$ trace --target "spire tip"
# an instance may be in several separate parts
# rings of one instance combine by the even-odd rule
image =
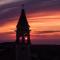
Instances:
[[[24,8],[24,4],[22,4],[22,8]]]

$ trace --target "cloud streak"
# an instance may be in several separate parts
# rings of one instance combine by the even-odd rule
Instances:
[[[35,30],[36,34],[41,34],[52,33],[56,33],[56,32],[60,33],[60,31],[36,31]]]
[[[25,1],[23,0],[0,0],[0,5],[8,4],[14,2],[21,1]]]
[[[35,12],[47,11],[48,10],[48,11],[54,11],[55,10],[57,11],[57,10],[60,10],[60,3],[59,0],[54,1],[54,0],[33,0],[33,1],[32,0],[29,0],[27,1],[27,0],[24,0],[24,2],[27,2],[25,3],[25,8],[27,13],[35,13]],[[16,0],[17,2],[12,2],[13,3],[5,4],[0,6],[0,22],[2,22],[2,21],[5,22],[4,20],[8,20],[9,18],[12,18],[20,15],[20,10],[21,10],[21,1],[20,0]],[[7,1],[7,0],[6,0],[7,2],[10,1],[10,0]],[[15,1],[15,0],[12,0],[12,1]],[[5,0],[2,1],[5,1]],[[19,1],[19,2],[18,2]]]

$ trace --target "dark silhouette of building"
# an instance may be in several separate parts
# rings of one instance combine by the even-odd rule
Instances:
[[[18,23],[16,27],[16,45],[17,43],[16,48],[16,60],[31,60],[31,54],[30,49],[31,45],[30,38],[30,31],[28,22],[26,16],[24,8],[24,4],[23,7],[21,11],[21,15],[19,19]],[[27,42],[26,43],[26,41],[27,41]]]

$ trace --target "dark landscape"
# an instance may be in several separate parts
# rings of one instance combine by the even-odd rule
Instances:
[[[32,60],[60,60],[60,46],[58,45],[31,45],[31,52]],[[10,43],[6,42],[8,43],[1,43],[0,46],[0,60],[16,60],[16,43],[14,42],[8,42]]]

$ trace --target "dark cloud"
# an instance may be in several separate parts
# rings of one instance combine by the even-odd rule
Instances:
[[[55,1],[51,0],[32,0],[34,1],[30,0],[27,4],[27,7],[28,5],[30,10],[31,8],[31,11],[35,12],[33,11],[37,12],[35,11],[40,11],[53,10],[60,9],[60,1],[58,0]]]
[[[36,31],[35,30],[36,34],[42,34],[49,33],[53,33],[60,32],[60,31]]]
[[[14,35],[14,37],[10,36],[16,33],[13,31],[14,32],[10,32],[0,33],[0,43],[5,42],[11,42],[16,40]],[[3,39],[3,37],[4,37],[4,38]]]
[[[25,1],[23,0],[0,0],[0,5],[8,4],[14,2],[21,1]]]
[[[60,10],[60,0],[25,0],[24,4],[25,4],[26,13],[33,13],[38,12],[45,11],[49,10],[48,11],[56,10]],[[3,5],[0,6],[0,26],[3,22],[3,24],[9,20],[9,19],[20,15],[21,8],[21,4],[24,2],[19,1],[21,2],[15,2]]]
[[[34,44],[40,44],[40,45],[42,44],[45,45],[43,44],[48,45],[60,45],[60,39],[40,39],[35,41],[35,39],[31,42]]]

